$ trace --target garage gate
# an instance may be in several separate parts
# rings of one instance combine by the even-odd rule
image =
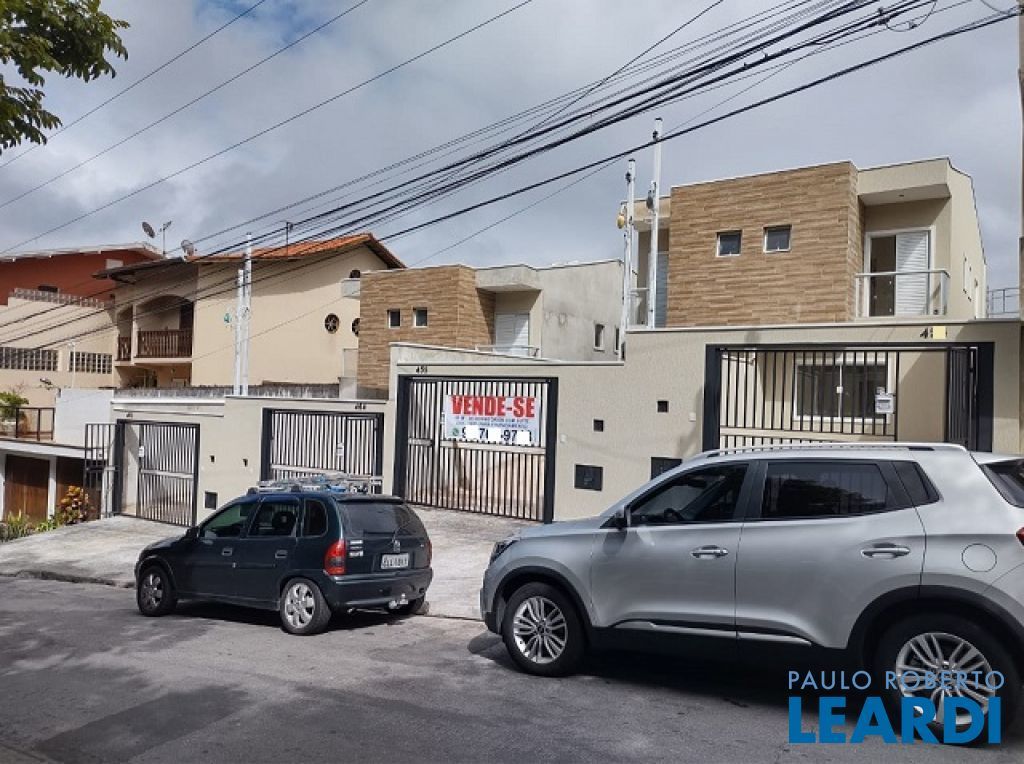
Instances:
[[[280,479],[331,473],[343,473],[365,477],[380,478],[382,474],[384,416],[379,413],[270,409],[263,409],[261,480]]]
[[[415,504],[506,517],[550,522],[553,517],[555,440],[557,417],[557,380],[548,378],[503,379],[472,377],[436,377],[399,376],[395,447],[394,492]],[[446,402],[450,412],[453,397],[528,402],[534,415],[530,432],[502,427],[445,428]]]

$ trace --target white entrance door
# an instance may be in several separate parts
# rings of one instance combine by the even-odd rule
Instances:
[[[495,345],[497,351],[525,355],[529,354],[529,313],[515,314],[508,313],[495,315]]]

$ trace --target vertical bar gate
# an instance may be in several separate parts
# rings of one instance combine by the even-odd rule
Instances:
[[[263,409],[261,480],[279,479],[337,472],[370,477],[382,476],[384,416],[379,413]]]
[[[177,525],[188,526],[195,524],[197,517],[199,446],[199,425],[190,423],[152,422],[132,422],[138,433],[138,467],[136,517]]]

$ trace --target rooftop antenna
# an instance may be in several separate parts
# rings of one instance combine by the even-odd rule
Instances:
[[[162,253],[166,258],[166,230],[171,226],[173,221],[167,221],[161,226],[159,230],[162,236]],[[142,223],[142,227],[147,236],[155,239],[156,233],[153,226],[144,220]]]
[[[196,251],[195,245],[189,239],[185,239],[181,242],[180,246],[183,251],[187,257],[191,257],[195,255]]]

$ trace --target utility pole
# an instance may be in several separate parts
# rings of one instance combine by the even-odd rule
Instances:
[[[242,342],[242,323],[244,292],[244,268],[239,268],[236,275],[236,303],[234,327],[234,360],[233,395],[241,395]]]
[[[631,321],[632,256],[634,220],[635,170],[635,160],[629,158],[627,171],[625,176],[627,187],[627,191],[624,214],[622,218],[622,227],[624,231],[623,275],[622,298],[622,308],[619,337],[617,352],[620,360],[624,360],[624,349],[626,333]]]
[[[76,341],[71,341],[68,343],[69,351],[69,362],[71,377],[70,388],[74,389],[76,385],[76,370],[77,362],[75,354]]]
[[[657,260],[659,232],[660,191],[662,119],[657,117],[652,137],[654,144],[654,159],[653,178],[647,198],[647,207],[652,212],[651,223],[650,244],[648,261],[647,294],[647,327],[651,329],[656,328],[657,284]]]
[[[247,234],[247,241],[243,264],[243,328],[241,374],[241,395],[248,395],[249,381],[249,363],[252,285],[252,251],[251,234]]]

